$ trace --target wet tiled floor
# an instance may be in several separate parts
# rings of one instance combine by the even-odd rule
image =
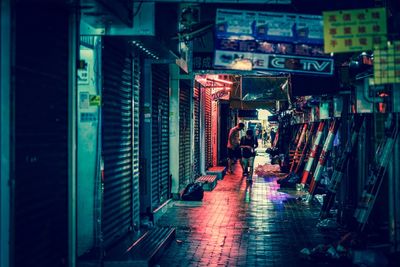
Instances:
[[[338,264],[314,263],[301,258],[299,253],[302,248],[312,248],[321,243],[329,243],[338,237],[322,235],[316,228],[317,218],[321,207],[316,204],[306,204],[298,200],[299,194],[296,190],[281,190],[276,182],[279,172],[272,172],[264,177],[255,177],[253,184],[249,185],[241,176],[240,166],[236,165],[236,171],[234,175],[227,174],[222,181],[218,181],[217,187],[212,192],[206,192],[203,201],[199,202],[175,201],[164,216],[156,223],[162,226],[174,226],[177,230],[176,239],[164,253],[157,264],[161,266],[304,266],[336,266]],[[257,156],[255,166],[265,163],[266,156]]]

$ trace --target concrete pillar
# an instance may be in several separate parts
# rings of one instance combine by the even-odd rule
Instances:
[[[0,266],[5,267],[10,267],[10,181],[10,108],[11,66],[11,57],[12,53],[11,46],[11,4],[10,0],[2,0],[0,8],[0,56],[1,60],[0,65],[0,151],[1,155],[0,166]]]

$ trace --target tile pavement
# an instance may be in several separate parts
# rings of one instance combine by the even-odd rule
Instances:
[[[327,236],[319,232],[316,227],[320,206],[313,204],[305,204],[297,200],[299,192],[292,190],[281,190],[276,182],[278,172],[272,172],[266,177],[255,177],[253,184],[249,185],[241,176],[240,168],[237,163],[235,173],[226,175],[223,181],[218,181],[217,187],[211,192],[206,192],[202,202],[175,201],[172,206],[161,218],[157,224],[163,226],[173,226],[177,228],[176,240],[164,253],[156,265],[169,267],[178,266],[309,266],[337,266],[337,263],[311,262],[301,258],[299,252],[304,247],[312,248],[321,243],[329,243],[337,238],[337,236]],[[258,156],[254,165],[265,164],[266,156]]]

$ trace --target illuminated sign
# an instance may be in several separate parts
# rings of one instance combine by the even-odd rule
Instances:
[[[268,12],[234,10],[226,9],[217,9],[216,20],[216,33],[219,38],[223,38],[229,36],[240,36],[240,38],[251,38],[259,40],[279,41],[306,43],[323,44],[323,33],[322,16],[301,14]]]
[[[388,45],[387,49],[380,49],[374,50],[374,83],[377,84],[396,83],[400,83],[400,41],[396,41]]]
[[[324,47],[325,53],[336,52],[343,52],[362,51],[369,50],[376,46],[382,47],[386,45],[387,37],[386,12],[385,8],[373,8],[371,9],[366,9],[346,10],[323,12],[324,30]]]
[[[215,55],[215,60],[214,65],[217,67],[221,67],[230,69],[234,69],[238,62],[246,62],[254,70],[267,70],[281,72],[300,73],[304,73],[324,75],[333,75],[334,63],[332,58],[304,57],[300,56],[252,53],[243,53],[227,51],[216,50]]]
[[[281,72],[304,73],[311,73],[325,75],[333,75],[333,60],[323,52],[323,33],[322,16],[287,13],[282,13],[217,9],[215,30],[216,34],[215,43],[214,67],[221,68],[239,70],[272,70]]]

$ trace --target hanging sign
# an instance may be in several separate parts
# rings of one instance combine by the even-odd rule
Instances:
[[[377,84],[396,83],[400,83],[400,41],[396,41],[391,44],[390,43],[386,49],[380,49],[374,50],[374,83]]]
[[[323,44],[323,33],[322,16],[290,13],[263,12],[253,11],[248,11],[221,9],[217,9],[216,20],[216,33],[218,38],[227,38],[232,36],[236,36],[245,39],[255,39],[260,40],[293,42],[302,43],[308,43]]]
[[[266,54],[237,52],[216,50],[215,55],[215,60],[214,65],[217,67],[222,67],[230,69],[266,70],[282,72],[303,73],[326,75],[332,75],[333,73],[334,63],[332,58],[327,58],[307,57],[288,55]]]
[[[386,8],[373,8],[371,9],[346,10],[323,12],[324,38],[324,49],[325,53],[336,52],[347,52],[371,50],[374,46],[384,47],[387,41]]]

